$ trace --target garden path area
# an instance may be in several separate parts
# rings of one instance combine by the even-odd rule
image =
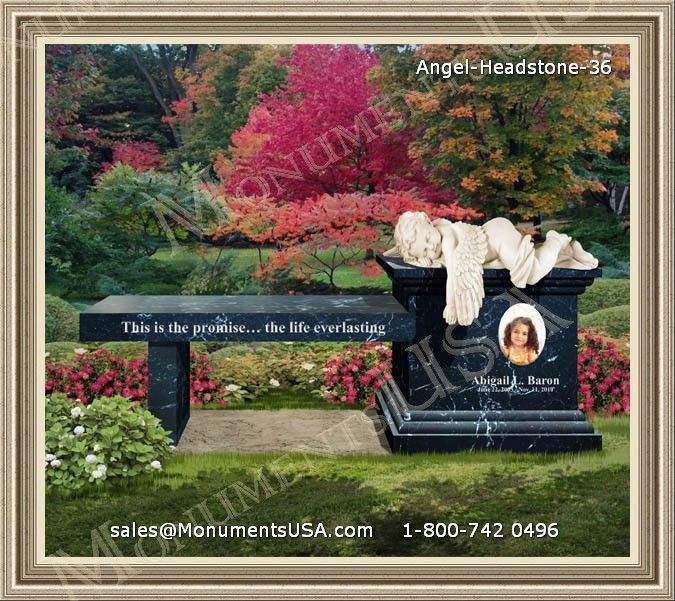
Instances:
[[[251,452],[290,451],[323,453],[344,455],[352,453],[382,455],[390,454],[389,446],[382,432],[381,423],[375,411],[345,410],[242,410],[232,411],[200,410],[192,411],[189,422],[177,447],[178,452],[199,453],[210,451]]]

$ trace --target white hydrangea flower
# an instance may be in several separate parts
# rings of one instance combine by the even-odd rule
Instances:
[[[85,457],[85,461],[88,463],[92,464],[97,462],[97,456],[93,454],[90,454]]]
[[[270,385],[274,387],[278,387],[280,386],[280,382],[277,380],[273,378],[270,378],[269,383]]]
[[[106,465],[102,464],[98,464],[100,465],[97,465],[97,471],[98,471],[104,474],[107,472],[107,468]]]
[[[73,349],[73,351],[75,354],[82,355],[86,353],[87,353],[87,349],[80,347]]]
[[[99,444],[97,442],[92,449],[96,452],[100,451],[101,448]]]
[[[155,460],[150,463],[150,467],[156,470],[160,470],[162,467],[161,462],[157,460]]]
[[[60,467],[61,466],[61,462],[59,459],[55,459],[50,462],[51,467],[56,468]]]
[[[314,369],[315,365],[315,364],[310,362],[306,362],[301,364],[301,368],[308,371]]]
[[[71,411],[71,417],[75,419],[79,418],[82,414],[82,410],[81,407],[74,407]]]
[[[76,426],[73,430],[74,435],[78,436],[84,433],[85,431],[84,427],[82,426]]]
[[[241,386],[234,384],[230,384],[225,387],[227,391],[232,392],[234,392],[240,389],[241,387]]]
[[[57,458],[56,457],[54,454],[48,453],[45,456],[45,460],[46,462],[50,462]]]
[[[310,384],[315,382],[316,380],[315,378],[311,378],[308,380],[308,384],[309,382]]]
[[[91,475],[94,479],[98,479],[102,477],[103,477],[104,473],[98,470],[94,470]]]

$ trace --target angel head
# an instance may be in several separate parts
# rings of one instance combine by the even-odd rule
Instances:
[[[436,267],[441,265],[441,233],[436,229],[425,212],[405,212],[400,216],[394,231],[395,248],[385,254],[393,255],[398,251],[406,263],[426,267]]]

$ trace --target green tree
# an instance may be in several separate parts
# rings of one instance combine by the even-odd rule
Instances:
[[[45,193],[46,205],[45,231],[46,251],[46,280],[48,284],[54,284],[60,287],[65,295],[74,292],[78,286],[87,286],[87,272],[91,266],[105,259],[106,253],[98,236],[87,229],[80,199],[63,189],[56,188],[51,182],[47,181]]]
[[[90,158],[91,149],[98,139],[98,132],[95,128],[82,123],[80,119],[80,112],[83,99],[96,84],[100,76],[100,65],[87,46],[57,44],[46,47],[45,89],[45,111],[46,173],[55,185],[81,194],[90,180],[93,164]]]
[[[101,141],[97,149],[99,162],[112,160],[111,148],[117,143],[126,141],[130,139],[152,141],[165,151],[174,144],[170,128],[161,119],[163,114],[146,80],[138,69],[133,58],[125,46],[115,45],[97,45],[90,47],[100,66],[100,74],[96,83],[81,100],[80,119],[83,124],[97,129]],[[162,93],[168,96],[167,85],[161,83],[161,73],[156,68],[153,72]]]
[[[167,230],[163,229],[159,214],[164,215],[164,210],[188,206],[193,199],[194,192],[191,181],[180,176],[152,171],[136,171],[129,165],[118,163],[107,172],[100,176],[95,186],[91,191],[87,200],[87,226],[111,248],[119,249],[135,258],[140,255],[151,256],[166,240]],[[175,228],[178,235],[183,238],[188,234],[179,226]],[[166,219],[167,226],[176,226],[175,220]],[[172,211],[165,211],[170,215]]]
[[[627,206],[626,200],[630,181],[630,137],[629,110],[630,90],[627,84],[615,89],[609,106],[610,110],[618,115],[618,121],[616,125],[617,139],[609,153],[595,152],[590,152],[581,157],[577,168],[578,172],[597,179],[604,185],[600,191],[589,191],[590,197],[618,215],[623,214]]]

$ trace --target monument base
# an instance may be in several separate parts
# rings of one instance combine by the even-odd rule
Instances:
[[[418,452],[446,452],[484,449],[505,450],[519,452],[571,452],[602,449],[602,436],[594,432],[592,426],[579,410],[505,411],[445,411],[431,410],[419,411],[409,410],[396,383],[392,380],[384,385],[377,393],[378,411],[387,420],[386,436],[393,452],[411,453]]]

